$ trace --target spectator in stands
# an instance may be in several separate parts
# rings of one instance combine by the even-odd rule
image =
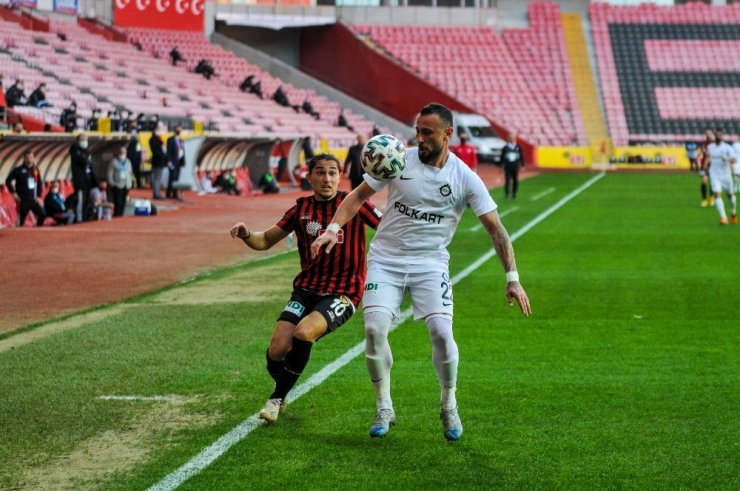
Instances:
[[[249,92],[256,82],[255,81],[255,76],[254,74],[250,74],[243,80],[239,87],[239,89],[243,92]]]
[[[362,164],[362,152],[365,142],[365,138],[362,134],[357,134],[356,143],[355,145],[350,146],[344,164],[344,175],[349,178],[351,182],[352,189],[354,189],[360,185],[363,181],[364,170]]]
[[[286,93],[280,84],[273,95],[273,100],[278,104],[285,107],[291,107],[298,112],[298,106],[291,106],[291,105]]]
[[[136,121],[130,121],[128,128],[129,140],[127,146],[127,157],[131,164],[133,175],[135,180],[136,188],[142,188],[141,172],[142,154],[142,149],[137,128]]]
[[[72,101],[69,106],[69,107],[63,110],[60,116],[60,124],[66,132],[72,132],[76,130],[77,126],[77,106],[75,101]]]
[[[132,188],[133,180],[133,173],[131,163],[127,157],[127,148],[122,146],[118,150],[116,156],[110,164],[108,168],[107,177],[110,184],[112,199],[114,206],[114,216],[119,217],[124,215],[128,192]]]
[[[58,181],[54,181],[51,186],[44,200],[44,206],[47,216],[51,218],[59,225],[68,225],[74,223],[75,216],[72,210],[67,209],[64,197],[60,191],[60,185]]]
[[[516,195],[518,190],[518,177],[519,171],[523,163],[523,153],[521,148],[516,142],[516,136],[512,131],[508,136],[508,140],[506,144],[502,149],[501,154],[501,160],[503,164],[505,179],[505,199],[516,199]]]
[[[167,156],[169,172],[168,173],[168,184],[166,194],[167,198],[182,201],[179,191],[175,186],[175,183],[179,178],[181,168],[185,166],[184,151],[184,143],[181,137],[182,129],[180,125],[175,127],[174,134],[167,141]]]
[[[43,188],[43,181],[37,166],[34,152],[30,150],[26,150],[23,154],[23,164],[13,169],[6,178],[5,183],[8,190],[13,196],[19,208],[17,225],[22,227],[28,214],[31,210],[36,216],[37,220],[37,226],[42,226],[46,216],[41,199],[41,195]]]
[[[198,63],[194,71],[197,73],[202,74],[208,81],[212,77],[216,75],[213,67],[209,60],[201,59]]]
[[[320,114],[314,110],[313,106],[312,105],[308,99],[305,99],[301,107],[303,111],[318,120],[320,118]]]
[[[347,120],[344,114],[342,109],[338,117],[337,124],[340,127],[346,127],[349,131],[354,131],[354,128],[350,125],[349,125]]]
[[[257,81],[249,90],[249,94],[250,93],[257,95],[261,100],[263,98],[263,94],[262,90],[261,81]]]
[[[468,143],[469,137],[466,132],[462,132],[459,134],[460,144],[455,146],[451,146],[450,150],[458,156],[463,162],[467,164],[470,169],[477,173],[478,166],[477,149]]]
[[[99,119],[101,116],[101,110],[98,108],[94,108],[91,117],[88,121],[86,127],[87,131],[98,131]]]
[[[164,183],[163,179],[165,170],[168,164],[167,157],[164,146],[163,138],[160,127],[156,127],[152,134],[149,142],[151,154],[151,164],[152,168],[151,177],[151,183],[153,195],[153,199],[158,200],[164,199],[161,195],[161,189]]]
[[[263,174],[260,179],[258,183],[258,188],[264,192],[269,194],[274,193],[279,193],[280,191],[277,181],[271,172],[268,171]]]
[[[22,120],[19,119],[13,124],[12,129],[13,134],[20,135],[25,134],[25,129]]]
[[[182,56],[177,46],[175,46],[170,52],[169,54],[172,61],[172,66],[177,66],[178,61],[186,61]]]
[[[97,186],[97,180],[92,168],[92,161],[90,153],[88,149],[88,138],[86,134],[82,133],[77,136],[75,143],[70,148],[72,178],[75,196],[75,216],[77,223],[87,220],[89,216],[90,206],[90,192],[92,188]]]
[[[143,51],[143,47],[139,41],[137,40],[135,40],[130,43],[139,51]]]
[[[107,189],[107,183],[105,180],[101,180],[98,184],[98,186],[91,188],[90,197],[95,218],[98,220],[103,220],[110,221],[111,219],[114,208],[114,204],[108,200]]]
[[[5,96],[7,107],[11,108],[17,106],[27,105],[28,101],[27,97],[24,91],[25,87],[22,79],[17,79],[15,83],[6,91]]]
[[[29,97],[28,102],[29,105],[39,108],[50,107],[51,105],[48,101],[45,94],[46,84],[45,82],[41,82],[35,90],[31,94]]]

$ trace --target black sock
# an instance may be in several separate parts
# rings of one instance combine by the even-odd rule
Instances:
[[[266,353],[266,360],[267,364],[266,366],[267,370],[270,375],[276,382],[282,369],[284,365],[284,360],[275,360],[271,359],[269,353],[269,348]]]
[[[293,337],[292,342],[292,348],[286,357],[284,365],[276,381],[276,389],[270,397],[271,399],[276,398],[284,399],[295,384],[305,368],[309,360],[313,343]]]
[[[701,191],[702,197],[703,199],[707,199],[707,185],[704,183],[702,183],[701,186]]]

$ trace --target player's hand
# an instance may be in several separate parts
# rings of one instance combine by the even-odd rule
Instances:
[[[509,282],[506,287],[506,294],[510,307],[513,306],[513,301],[516,300],[524,316],[529,316],[531,313],[531,309],[528,297],[525,291],[519,282]]]
[[[325,253],[329,253],[337,242],[337,235],[334,231],[325,230],[323,234],[318,237],[311,245],[311,258],[313,259],[317,257],[322,247],[325,247]]]
[[[246,225],[240,222],[233,226],[230,232],[232,238],[238,238],[243,240],[248,238],[251,235]]]

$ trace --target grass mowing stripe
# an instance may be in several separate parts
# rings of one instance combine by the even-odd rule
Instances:
[[[519,206],[512,206],[512,207],[500,213],[499,212],[499,217],[504,217],[513,212],[519,210]],[[478,223],[472,227],[470,227],[468,231],[471,232],[475,232],[481,229],[482,229],[482,224]]]
[[[165,491],[174,490],[190,478],[198,474],[245,437],[255,429],[264,423],[255,413],[244,420],[230,431],[222,436],[215,442],[207,447],[185,464],[171,473],[155,484],[148,488],[148,491]],[[304,395],[327,379],[331,375],[346,365],[364,351],[364,340],[350,349],[334,361],[327,365],[291,392],[290,397],[295,400]],[[600,179],[606,174],[602,172],[595,176],[560,200],[510,236],[514,241]],[[452,278],[453,283],[459,282],[473,272],[488,260],[495,255],[496,250],[492,249]],[[392,325],[391,332],[412,316],[413,309],[408,307]]]

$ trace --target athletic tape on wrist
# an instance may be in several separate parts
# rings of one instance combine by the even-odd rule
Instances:
[[[506,273],[507,282],[518,282],[519,280],[519,275],[517,271],[510,271]]]
[[[336,234],[338,233],[338,231],[342,228],[336,223],[330,223],[326,228],[327,231],[330,231]]]

